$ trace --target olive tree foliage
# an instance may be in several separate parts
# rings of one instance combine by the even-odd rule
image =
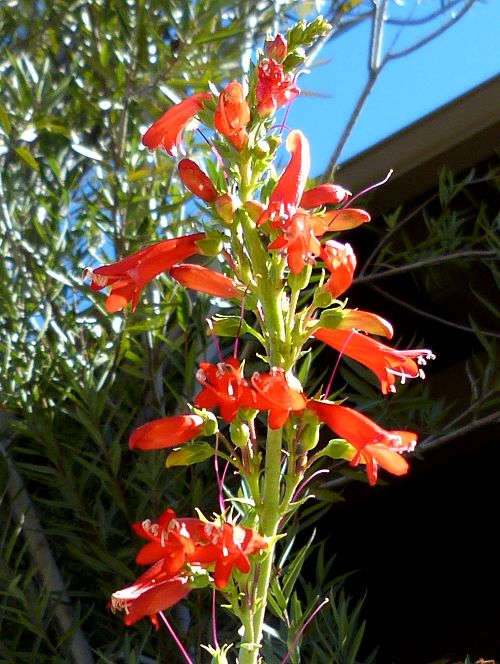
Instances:
[[[9,662],[135,661],[163,650],[153,638],[146,643],[147,623],[124,635],[123,623],[105,608],[110,592],[134,578],[131,522],[161,512],[167,504],[185,512],[193,501],[209,512],[214,506],[206,499],[208,478],[196,469],[165,470],[161,453],[131,455],[124,444],[131,427],[170,411],[193,396],[196,361],[205,347],[204,322],[209,305],[205,299],[193,300],[164,277],[147,289],[137,313],[111,316],[105,313],[102,294],[93,294],[81,278],[82,268],[116,259],[159,239],[199,229],[196,210],[179,186],[173,161],[161,153],[151,156],[139,143],[144,129],[180,98],[241,75],[241,57],[247,31],[249,3],[229,3],[218,0],[185,1],[143,0],[41,1],[23,0],[2,3],[0,10],[0,245],[3,259],[0,264],[1,445],[2,513],[0,592],[1,658]],[[252,23],[252,37],[261,41],[276,18],[274,2],[261,2]],[[203,608],[193,606],[190,614],[202,630],[207,621],[195,617]],[[192,642],[204,641],[193,629]],[[188,628],[181,614],[180,630]]]

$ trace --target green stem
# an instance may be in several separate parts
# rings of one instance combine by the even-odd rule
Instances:
[[[263,499],[261,510],[261,530],[264,535],[274,538],[281,518],[280,505],[281,446],[282,440],[282,429],[274,430],[268,429],[266,452]],[[259,646],[262,636],[262,631],[273,564],[275,547],[275,542],[271,541],[265,559],[259,564],[258,573],[253,575],[254,580],[257,576],[257,583],[254,606],[250,608],[252,623],[251,633],[244,624],[245,629],[243,643],[239,653],[239,664],[257,664],[259,657]]]
[[[260,531],[271,539],[264,560],[253,566],[246,597],[247,605],[243,607],[241,616],[244,632],[239,654],[239,664],[257,664],[259,660],[259,653],[275,550],[275,538],[281,518],[280,502],[281,494],[281,463],[282,429],[273,430],[268,427],[263,481],[262,500],[259,495],[260,491],[252,491],[260,523]],[[260,237],[258,229],[245,211],[241,211],[237,218],[244,232],[244,239],[256,284],[257,295],[261,303],[264,318],[263,331],[266,338],[269,363],[272,366],[283,366],[287,354],[285,324],[282,307],[282,290],[281,275],[276,261],[270,266],[269,254]],[[251,197],[253,185],[248,162],[242,159],[240,196],[243,203]]]

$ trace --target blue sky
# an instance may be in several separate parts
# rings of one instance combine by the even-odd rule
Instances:
[[[383,69],[342,154],[340,161],[344,161],[476,86],[500,72],[500,0],[482,0],[446,32],[414,53],[388,63]],[[312,152],[312,174],[317,175],[324,170],[367,78],[367,67],[370,31],[370,25],[366,21],[328,44],[319,57],[331,59],[329,63],[312,69],[311,74],[299,78],[299,85],[303,88],[329,97],[301,97],[293,103],[287,121],[287,127],[303,129],[310,141]],[[413,10],[412,18],[417,18],[430,8],[439,6],[438,0],[406,0],[405,7],[401,7],[393,0],[389,0],[391,18],[402,18]],[[437,26],[435,22],[426,27],[405,28],[392,50],[398,50],[409,45]],[[388,26],[384,37],[385,49],[391,45],[399,28]]]

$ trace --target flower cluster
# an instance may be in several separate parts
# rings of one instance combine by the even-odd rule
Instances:
[[[211,569],[216,587],[225,589],[234,568],[245,574],[251,570],[248,556],[268,547],[266,540],[253,530],[225,522],[214,523],[194,518],[177,518],[174,510],[168,509],[155,520],[147,519],[132,526],[137,535],[149,541],[140,550],[135,558],[138,565],[153,565],[131,585],[112,594],[111,609],[125,611],[125,624],[130,625],[148,615],[154,624],[158,625],[157,613],[173,605],[189,593],[194,579],[200,577],[200,570]]]
[[[268,41],[249,80],[248,93],[239,81],[231,81],[219,94],[199,92],[168,109],[143,136],[143,144],[151,150],[162,148],[175,158],[183,149],[183,131],[197,115],[213,133],[211,148],[218,161],[208,172],[218,169],[220,177],[211,179],[195,160],[184,157],[177,162],[178,180],[201,202],[200,207],[210,219],[200,232],[159,242],[114,263],[85,271],[93,290],[112,287],[105,306],[110,313],[123,309],[129,302],[135,310],[143,286],[164,271],[186,288],[235,301],[241,317],[218,317],[211,322],[211,331],[231,337],[249,330],[264,346],[259,358],[268,364],[267,370],[247,372],[235,353],[215,363],[201,361],[196,377],[201,387],[188,414],[165,417],[144,424],[133,431],[128,442],[131,450],[174,449],[218,431],[217,409],[221,427],[229,424],[226,458],[241,476],[251,496],[243,512],[252,529],[228,521],[221,501],[221,514],[214,523],[192,518],[179,518],[169,509],[156,520],[133,525],[135,532],[149,541],[138,553],[136,563],[152,566],[132,585],[113,594],[112,607],[125,609],[127,625],[175,604],[200,584],[200,575],[226,594],[233,569],[240,571],[233,580],[239,591],[229,600],[236,616],[244,610],[258,615],[250,639],[260,640],[265,599],[239,577],[251,571],[249,556],[262,550],[272,563],[274,538],[286,514],[297,506],[292,499],[306,471],[321,455],[307,456],[319,442],[322,424],[347,442],[350,465],[365,464],[369,484],[376,484],[379,467],[398,476],[408,472],[408,461],[401,455],[414,449],[418,436],[413,431],[387,431],[359,411],[329,399],[327,393],[308,396],[293,372],[306,344],[318,341],[368,368],[378,378],[383,395],[395,391],[397,379],[424,377],[421,366],[434,356],[429,349],[396,350],[370,336],[393,337],[392,325],[375,313],[348,308],[338,299],[351,287],[358,262],[353,248],[330,234],[346,231],[371,221],[369,213],[353,204],[355,197],[343,186],[332,183],[309,186],[310,152],[308,140],[300,130],[289,131],[285,144],[290,159],[279,177],[273,177],[273,166],[282,137],[271,119],[276,110],[292,101],[300,93],[291,63],[300,61],[300,40],[294,32],[294,51],[281,34]],[[184,261],[195,255],[216,256],[226,263],[217,262],[218,269]],[[322,267],[322,277],[311,287],[312,266]],[[280,464],[286,464],[286,490],[281,490]],[[267,442],[259,442],[258,429],[267,424]],[[263,579],[269,584],[271,569],[269,561]],[[250,326],[245,319],[246,311],[253,317]],[[326,24],[316,25],[319,34]]]

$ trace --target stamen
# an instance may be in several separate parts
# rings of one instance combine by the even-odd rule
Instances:
[[[188,538],[190,538],[190,535],[188,531],[185,523],[183,522],[184,523],[180,524],[179,534],[183,537]]]
[[[151,527],[151,520],[149,519],[144,519],[141,524],[143,528],[148,533]]]
[[[82,278],[85,279],[90,278],[93,283],[100,287],[103,287],[107,285],[109,281],[109,278],[103,275],[95,274],[91,268],[85,268],[82,274]]]

